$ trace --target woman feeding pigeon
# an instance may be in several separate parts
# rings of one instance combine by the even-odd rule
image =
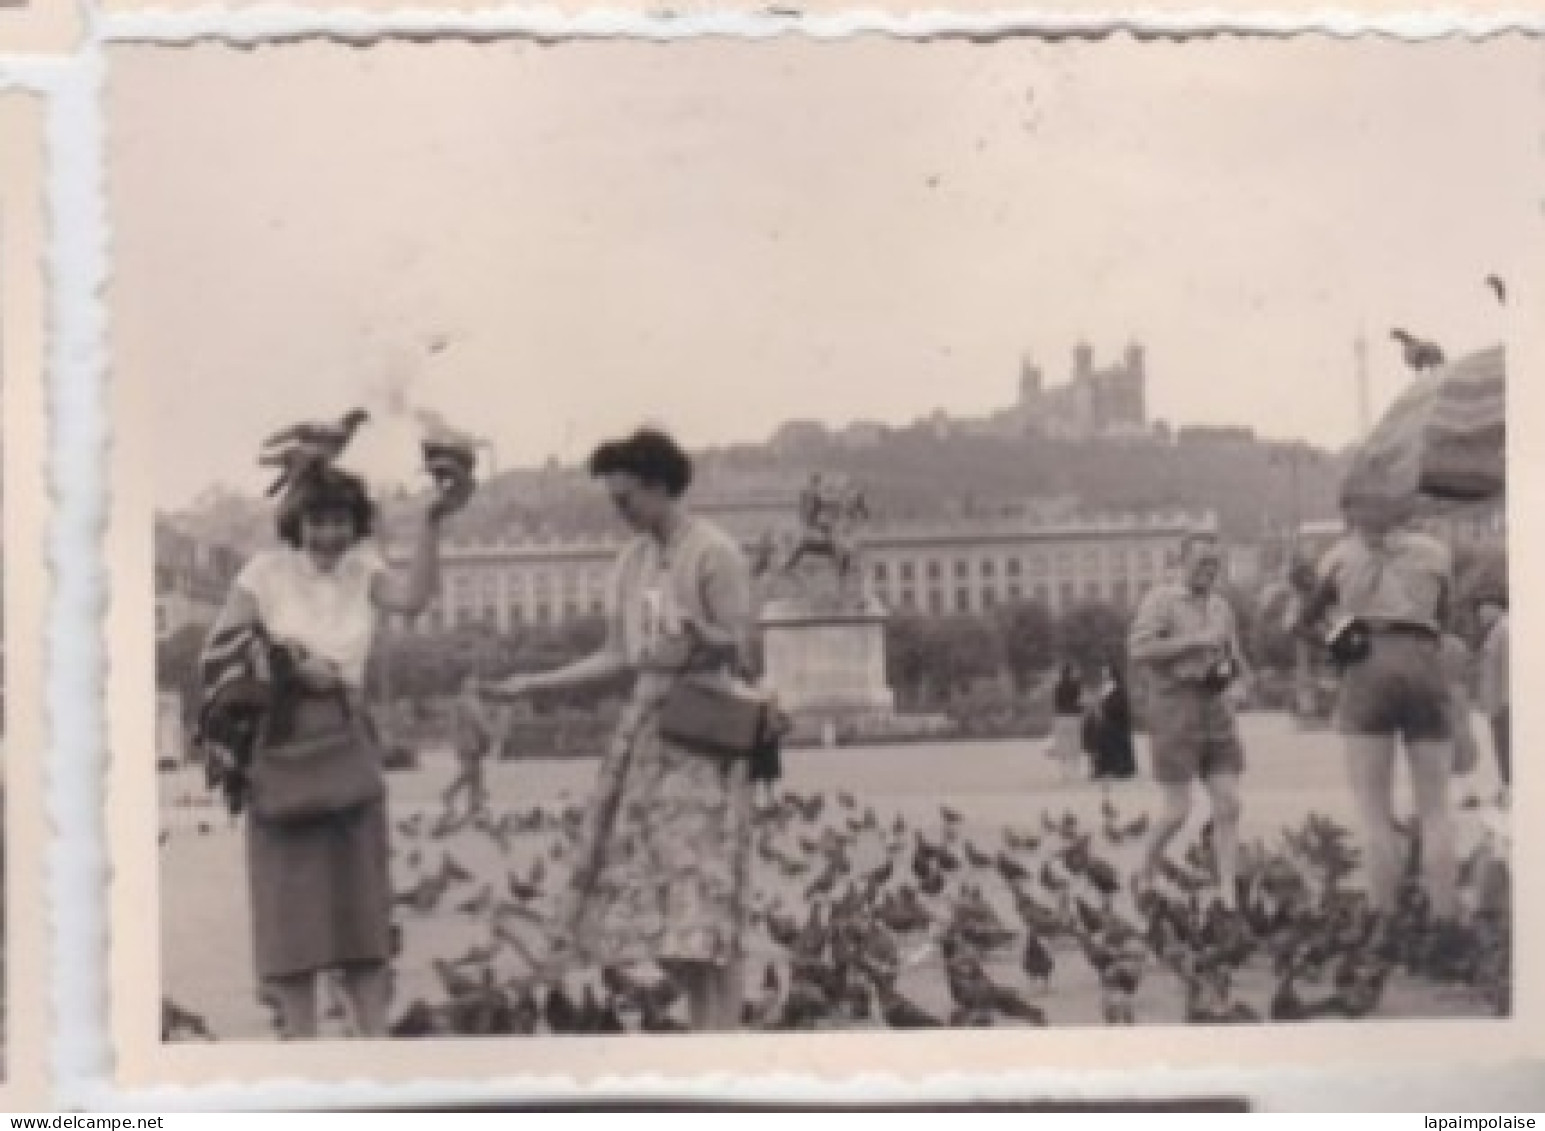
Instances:
[[[377,617],[382,612],[412,616],[423,611],[438,587],[438,548],[443,521],[464,506],[472,490],[470,478],[441,482],[420,516],[411,564],[404,572],[390,569],[372,541],[377,512],[361,479],[332,465],[330,456],[295,469],[276,521],[281,546],[254,554],[234,582],[204,660],[205,679],[220,667],[210,652],[235,639],[263,641],[270,697],[248,759],[241,759],[239,796],[247,811],[247,861],[256,971],[276,1005],[283,1038],[308,1039],[317,1033],[317,975],[339,971],[358,1035],[376,1038],[387,1033],[391,894],[388,867],[388,825],[381,751],[365,709],[363,685]]]
[[[619,555],[611,589],[608,637],[600,652],[565,668],[487,684],[486,693],[499,700],[631,675],[634,687],[599,772],[565,906],[559,915],[548,973],[560,977],[566,967],[625,967],[654,963],[686,991],[693,1029],[725,1030],[738,1025],[742,987],[741,947],[747,912],[752,821],[751,765],[767,714],[763,693],[745,684],[754,616],[750,565],[732,536],[686,509],[683,501],[692,479],[691,461],[671,437],[648,429],[596,449],[588,465],[635,536]]]

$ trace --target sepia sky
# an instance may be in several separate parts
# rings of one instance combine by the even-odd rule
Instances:
[[[1367,327],[1378,408],[1403,380],[1388,329],[1405,325],[1458,353],[1499,340],[1530,295],[1499,308],[1481,282],[1489,272],[1516,278],[1518,234],[1534,213],[1544,49],[1522,39],[1441,45],[1309,38],[1146,45],[1124,37],[1097,43],[918,44],[892,40],[467,45],[112,47],[108,96],[114,374],[147,391],[143,410],[155,428],[157,501],[178,506],[217,480],[247,491],[263,485],[252,459],[268,429],[364,403],[378,411],[353,461],[378,478],[411,474],[413,428],[385,410],[409,400],[492,436],[503,464],[582,455],[596,439],[650,418],[693,445],[762,437],[787,417],[904,423],[935,409],[977,415],[1011,402],[1026,352],[1060,383],[1080,337],[1112,361],[1132,336],[1148,346],[1150,414],[1176,422],[1234,423],[1339,446],[1355,433],[1352,339]]]

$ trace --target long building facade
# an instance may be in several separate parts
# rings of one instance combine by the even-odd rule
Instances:
[[[1188,529],[1217,529],[1214,513],[1175,510],[1137,515],[1069,519],[1053,522],[990,520],[881,525],[864,530],[861,541],[866,590],[895,613],[925,615],[981,614],[1001,605],[1034,600],[1056,611],[1094,600],[1129,608],[1171,568],[1180,538]],[[412,626],[423,632],[481,624],[505,632],[527,625],[557,625],[603,614],[613,561],[623,542],[621,536],[581,540],[534,540],[448,543],[442,550],[442,598]],[[773,508],[756,501],[733,514],[708,505],[697,508],[721,521],[751,550],[765,532],[786,522],[790,507]],[[1256,560],[1247,547],[1230,554],[1230,571],[1235,580],[1247,580]]]
[[[874,531],[865,544],[867,589],[895,612],[933,615],[985,613],[1000,605],[1034,600],[1058,612],[1085,602],[1102,602],[1129,609],[1172,568],[1181,536],[1192,529],[1217,529],[1214,514],[1176,511],[1134,516],[1077,519],[1054,523],[963,523],[901,526]]]
[[[1214,512],[1176,509],[1125,515],[982,517],[931,522],[877,523],[860,531],[865,590],[893,612],[902,615],[979,615],[1003,605],[1036,600],[1056,612],[1093,600],[1129,609],[1172,568],[1181,536],[1188,530],[1218,528]],[[525,626],[556,626],[599,617],[604,613],[613,565],[625,537],[620,533],[603,537],[448,541],[441,551],[442,592],[424,615],[393,627],[423,632],[478,625],[509,633]],[[165,639],[190,626],[209,627],[243,561],[236,550],[202,543],[165,523],[156,528],[157,637]],[[724,526],[752,553],[765,535],[791,532],[796,526],[795,507],[782,491],[703,500],[694,509]],[[1259,570],[1259,553],[1253,546],[1228,546],[1230,579],[1249,584]],[[388,557],[406,565],[407,546],[388,545]]]

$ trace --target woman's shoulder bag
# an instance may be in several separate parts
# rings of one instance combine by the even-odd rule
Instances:
[[[306,692],[292,682],[280,693],[284,703],[282,734],[270,727],[258,744],[251,766],[250,795],[252,812],[258,819],[273,823],[310,822],[352,812],[385,798],[383,761],[375,731],[364,711],[357,709],[346,692],[319,694]]]

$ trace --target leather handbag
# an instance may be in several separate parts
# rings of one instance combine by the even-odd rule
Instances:
[[[762,698],[732,685],[694,680],[689,675],[702,649],[694,643],[676,673],[674,681],[661,706],[658,728],[662,738],[689,751],[711,757],[729,760],[752,757],[768,736],[771,722],[768,703]]]
[[[251,807],[256,818],[273,823],[305,823],[353,811],[385,798],[385,781],[378,744],[368,721],[342,694],[325,696],[300,696],[292,702],[286,732],[280,741],[262,740],[255,751],[250,774]]]
[[[659,723],[661,737],[690,751],[721,758],[750,758],[763,743],[768,720],[767,704],[761,699],[733,689],[679,678],[663,701]]]

